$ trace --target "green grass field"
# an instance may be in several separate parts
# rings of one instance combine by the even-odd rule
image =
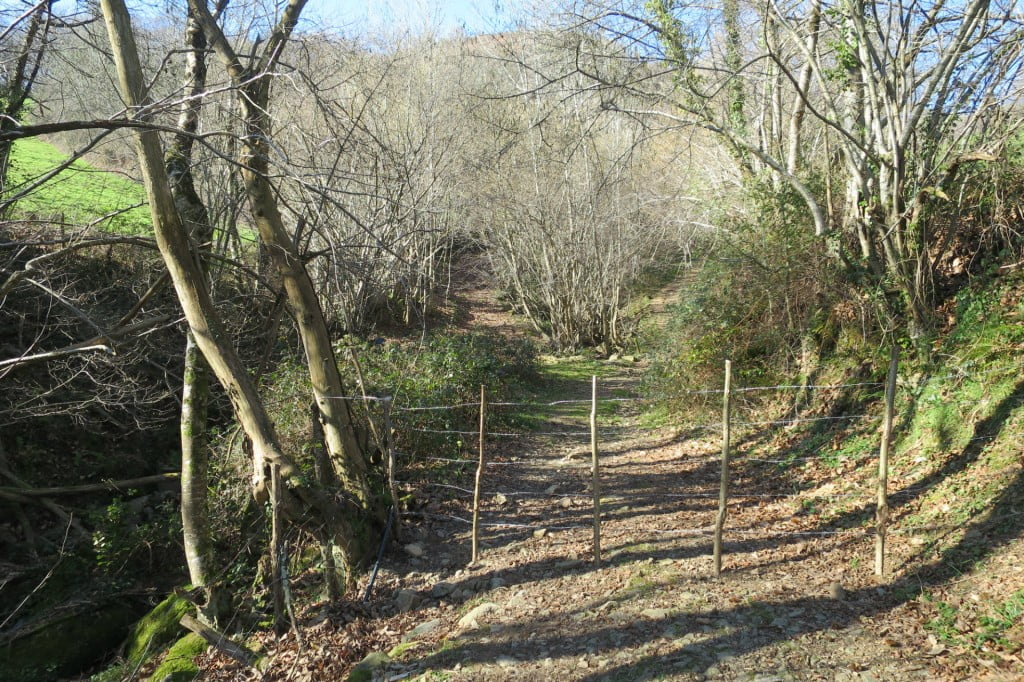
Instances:
[[[143,186],[119,174],[101,170],[79,160],[33,192],[16,203],[9,216],[14,219],[34,217],[49,220],[61,220],[72,225],[84,225],[93,223],[100,229],[126,234],[148,234],[152,232],[150,216]],[[20,140],[14,145],[9,180],[11,193],[17,193],[23,186],[49,171],[65,160],[66,156],[52,145],[37,139]]]

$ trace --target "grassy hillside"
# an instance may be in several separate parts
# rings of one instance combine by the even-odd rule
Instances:
[[[17,202],[11,217],[29,219],[36,217],[77,225],[93,224],[101,228],[128,234],[146,234],[151,232],[151,223],[144,190],[141,185],[124,175],[101,170],[81,161],[77,161],[48,182]],[[16,192],[66,160],[66,154],[40,139],[26,139],[15,143],[10,174],[10,187]]]
[[[936,366],[907,379],[914,399],[905,401],[894,466],[907,487],[914,484],[921,493],[912,495],[903,506],[901,524],[908,537],[906,558],[938,573],[942,580],[920,594],[929,617],[927,628],[948,645],[992,654],[1019,651],[1024,644],[1024,568],[1020,563],[1022,517],[1020,503],[1024,496],[1024,380],[1020,374],[1024,359],[1024,278],[1017,274],[993,281],[982,282],[961,291],[949,318],[951,328],[936,345]]]
[[[1024,647],[1024,568],[1018,560],[1024,547],[1021,501],[1024,497],[1024,380],[1021,373],[1024,362],[1024,277],[1019,273],[975,278],[946,306],[945,325],[934,344],[930,363],[905,358],[900,365],[890,471],[890,519],[889,564],[897,601],[913,603],[924,630],[950,651],[990,661],[1016,656]],[[825,391],[807,411],[816,415],[863,413],[868,419],[845,424],[797,427],[781,425],[752,439],[750,454],[780,458],[772,478],[798,492],[797,515],[814,517],[831,529],[874,531],[874,506],[869,503],[876,479],[882,397],[880,388],[870,386],[842,392]],[[879,351],[870,371],[852,362],[852,356],[834,357],[823,373],[823,385],[882,380],[885,361]],[[848,572],[867,569],[862,565],[846,567]],[[785,418],[785,406],[771,418]],[[766,476],[762,467],[751,472]]]

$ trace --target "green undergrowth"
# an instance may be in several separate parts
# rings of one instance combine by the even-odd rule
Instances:
[[[665,328],[651,336],[651,363],[644,379],[647,396],[674,414],[705,412],[721,401],[711,392],[723,387],[723,369],[726,359],[732,362],[732,385],[738,387],[773,386],[790,379],[800,370],[801,348],[809,338],[821,349],[833,349],[842,326],[832,307],[837,292],[842,291],[835,268],[824,248],[824,242],[810,237],[803,201],[789,188],[780,188],[757,179],[749,184],[751,211],[742,215],[718,215],[712,220],[725,228],[713,243],[702,244],[702,260],[682,278],[678,303],[668,307]]]
[[[898,534],[901,570],[938,572],[937,586],[954,576],[981,580],[1002,555],[1019,545],[1024,529],[1018,506],[1024,490],[1024,463],[1020,455],[1021,434],[1024,429],[1024,302],[1024,278],[1015,275],[976,282],[962,290],[946,311],[947,328],[938,336],[928,362],[904,353],[899,368],[889,479],[892,528]],[[814,383],[838,388],[817,389],[797,411],[788,395],[752,406],[753,414],[772,419],[860,415],[864,417],[734,430],[737,466],[750,466],[772,486],[805,491],[794,513],[815,516],[819,523],[850,528],[871,525],[873,517],[872,493],[877,469],[884,398],[881,386],[837,387],[857,383],[876,384],[884,380],[888,353],[883,347],[864,351],[861,361],[849,354],[830,356]],[[979,613],[969,634],[976,646],[992,645],[1019,601],[1019,581],[996,581],[990,591],[994,614]],[[772,458],[774,463],[742,462],[744,455]]]
[[[528,341],[511,341],[487,332],[435,334],[419,344],[390,341],[368,342],[348,337],[338,344],[338,359],[350,396],[360,396],[357,376],[362,375],[364,392],[372,398],[390,397],[394,445],[400,465],[418,461],[426,456],[451,457],[476,448],[482,385],[489,403],[505,402],[520,396],[522,386],[536,381],[535,348]],[[273,405],[271,411],[284,442],[297,452],[310,452],[309,394],[308,377],[299,364],[284,364],[266,378],[264,385]],[[383,401],[356,399],[352,404],[357,413],[357,423],[372,422],[378,435],[384,432]],[[487,411],[487,427],[494,431],[521,428],[516,412],[496,407]],[[377,447],[372,428],[361,434],[368,451]]]
[[[1020,348],[1024,348],[1024,306],[1021,301],[1024,285],[1018,276],[963,290],[956,300],[956,324],[937,346],[936,357],[941,360],[921,373],[906,389],[916,394],[903,415],[894,465],[904,479],[927,482],[929,489],[922,494],[920,510],[907,519],[908,526],[960,525],[977,522],[988,513],[998,515],[1008,487],[1019,484],[1021,473],[1019,441],[1024,425],[1024,380],[1021,374]]]
[[[879,449],[884,390],[880,385],[885,379],[881,372],[858,373],[859,366],[844,357],[836,357],[815,380],[816,385],[833,387],[809,391],[806,401],[799,410],[792,407],[795,394],[786,394],[789,401],[787,410],[774,412],[770,418],[783,420],[796,417],[809,420],[790,428],[794,437],[780,454],[781,466],[788,467],[807,460],[815,461],[831,470],[837,470],[863,463],[876,457]],[[873,364],[880,368],[885,368],[885,360],[878,356]]]
[[[545,355],[538,358],[537,373],[534,380],[519,387],[517,401],[523,404],[509,407],[509,413],[515,423],[527,429],[542,431],[557,423],[576,424],[588,420],[592,407],[593,377],[597,377],[598,399],[598,418],[604,426],[613,425],[621,405],[608,399],[629,397],[627,392],[617,388],[609,387],[609,381],[620,369],[613,364],[588,355],[558,356]]]
[[[1018,275],[979,281],[961,291],[949,308],[945,332],[937,337],[929,363],[906,357],[901,363],[897,393],[889,492],[900,572],[930,576],[932,586],[921,594],[931,613],[926,628],[945,645],[967,648],[983,656],[1020,649],[1024,635],[1024,597],[1015,560],[1024,530],[1018,504],[1024,493],[1024,465],[1019,452],[1024,425],[1024,383],[1021,354],[1024,344],[1024,280]],[[817,449],[826,465],[849,465],[841,476],[824,478],[852,491],[873,484],[877,459],[879,420],[845,430],[824,431],[807,442],[805,453]],[[839,503],[822,499],[823,517],[831,518]],[[880,415],[881,395],[864,405]]]
[[[680,578],[679,573],[672,567],[654,563],[649,558],[635,563],[632,572],[627,584],[615,594],[614,599],[619,602],[642,601],[677,583]]]
[[[1024,589],[1020,589],[999,602],[982,604],[967,602],[954,605],[931,593],[923,594],[924,601],[934,609],[934,615],[925,623],[925,628],[940,641],[946,644],[975,650],[979,652],[989,652],[992,648],[1011,649],[1019,648],[1021,639],[1024,634]]]
[[[1020,349],[1024,347],[1024,307],[1020,301],[1022,284],[1015,279],[982,288],[965,290],[957,297],[956,326],[937,344],[935,365],[926,369],[907,388],[914,394],[915,404],[909,416],[901,446],[904,451],[952,452],[965,450],[972,443],[996,437],[1024,401],[1024,381],[1021,377]]]
[[[16,202],[11,214],[13,218],[51,220],[73,225],[95,224],[99,228],[126,234],[148,234],[152,232],[150,214],[143,187],[125,175],[98,169],[83,161],[76,161],[44,184]],[[48,143],[37,139],[19,140],[14,146],[11,163],[9,188],[13,194],[18,192],[66,160],[66,155]]]
[[[891,546],[890,555],[894,583],[915,586],[901,598],[921,600],[925,629],[946,647],[962,649],[996,662],[1024,648],[1024,593],[1020,582],[1019,555],[1024,533],[1019,501],[1024,498],[1024,463],[1020,447],[1024,423],[1024,279],[1014,274],[975,280],[944,308],[945,329],[938,333],[927,361],[904,352],[899,367],[889,478]],[[794,516],[812,516],[820,529],[869,528],[874,524],[874,495],[885,393],[880,386],[817,389],[796,409],[794,396],[781,394],[756,404],[741,404],[733,418],[741,422],[746,414],[760,414],[764,418],[865,415],[860,419],[813,422],[734,430],[737,469],[755,472],[767,489],[803,491],[793,502]],[[829,356],[814,383],[821,386],[884,382],[888,350],[863,348],[860,358],[846,351]],[[774,459],[773,463],[742,462],[746,455]]]

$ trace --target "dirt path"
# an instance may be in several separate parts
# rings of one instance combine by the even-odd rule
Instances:
[[[815,509],[815,500],[842,490],[844,473],[834,472],[797,495],[775,464],[749,460],[737,466],[727,526],[723,576],[712,576],[711,531],[717,509],[720,443],[714,431],[691,438],[670,429],[652,430],[641,427],[636,366],[623,363],[602,380],[601,396],[610,399],[600,410],[602,562],[594,563],[586,381],[564,382],[562,398],[580,401],[535,406],[548,420],[536,433],[490,437],[483,486],[481,560],[470,565],[472,460],[447,463],[446,479],[409,481],[419,504],[408,517],[400,545],[386,555],[369,604],[347,603],[308,612],[303,618],[304,646],[288,636],[265,645],[274,663],[262,676],[238,674],[230,679],[309,680],[346,679],[354,662],[371,652],[363,679],[592,681],[675,680],[989,680],[1024,679],[1024,662],[985,667],[979,658],[948,649],[925,632],[920,590],[923,574],[907,572],[881,583],[871,574],[873,548],[856,509],[848,516],[827,517]],[[481,318],[504,326],[498,314]]]
[[[730,510],[725,574],[719,579],[711,577],[711,528],[717,508],[717,444],[712,441],[680,440],[669,434],[641,434],[635,427],[635,410],[624,409],[617,426],[602,437],[602,560],[598,567],[593,561],[587,437],[540,436],[501,446],[485,477],[482,561],[467,569],[469,542],[467,501],[456,493],[425,516],[406,541],[436,550],[393,566],[388,580],[426,596],[416,621],[427,630],[410,638],[410,649],[386,669],[391,679],[404,674],[451,680],[705,680],[882,680],[943,679],[949,668],[937,664],[935,647],[919,633],[885,625],[894,603],[890,588],[876,585],[867,567],[872,542],[862,534],[817,535],[796,516],[791,502],[752,497],[738,500]],[[742,479],[738,482],[750,495],[759,494],[756,481]],[[553,422],[568,427],[564,413]],[[914,609],[913,601],[895,609]]]
[[[671,306],[679,302],[681,291],[687,286],[693,283],[697,275],[697,271],[693,266],[681,271],[678,277],[651,296],[648,307],[649,323],[659,328],[664,328],[668,320]]]

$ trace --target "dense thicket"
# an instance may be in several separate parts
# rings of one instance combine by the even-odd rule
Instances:
[[[523,374],[533,357],[528,347],[498,348],[493,338],[431,335],[449,309],[453,268],[466,253],[485,264],[507,303],[557,352],[597,346],[607,354],[634,342],[642,309],[638,284],[678,265],[690,269],[670,340],[655,364],[654,390],[669,398],[709,384],[724,357],[735,359],[743,384],[796,375],[810,382],[824,355],[853,348],[898,342],[927,357],[947,299],[966,279],[989,268],[1013,267],[1022,245],[1020,74],[1024,41],[1017,3],[728,2],[716,10],[681,1],[565,3],[563,14],[495,35],[342,36],[294,22],[306,3],[294,0],[269,13],[248,4],[173,3],[132,16],[135,49],[113,40],[117,0],[69,9],[43,2],[5,9],[0,55],[0,214],[17,220],[0,233],[0,379],[5,383],[0,419],[16,428],[10,460],[40,486],[48,472],[28,464],[53,424],[73,424],[97,435],[159,428],[163,444],[182,404],[184,329],[189,327],[223,387],[212,394],[210,451],[233,516],[211,521],[221,537],[245,543],[248,533],[244,480],[263,503],[276,466],[288,481],[282,506],[325,547],[347,546],[353,566],[369,546],[393,495],[369,460],[366,423],[380,415],[344,397],[364,389],[413,403],[462,401],[508,366]],[[66,181],[107,171],[147,183],[157,238],[119,236],[113,218],[135,202],[120,198],[88,214],[45,205]],[[44,138],[68,155],[68,167],[18,156],[22,137]],[[368,372],[362,387],[346,347],[357,347]],[[417,444],[407,433],[397,438],[402,449],[445,447],[453,443]],[[322,445],[335,477],[318,478]],[[413,340],[365,344],[384,333]]]

